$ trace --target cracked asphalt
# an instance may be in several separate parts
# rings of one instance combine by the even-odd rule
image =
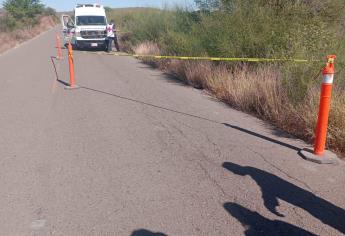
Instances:
[[[342,161],[337,165],[319,165],[305,161],[298,154],[298,150],[309,145],[277,130],[252,116],[236,111],[217,101],[202,91],[186,86],[170,76],[152,68],[131,57],[121,57],[75,52],[76,83],[81,87],[76,90],[64,90],[64,82],[68,82],[68,67],[65,50],[63,60],[50,59],[56,55],[55,40],[56,28],[0,56],[1,83],[0,90],[0,204],[0,235],[63,235],[67,236],[92,235],[256,235],[345,235],[345,167]]]

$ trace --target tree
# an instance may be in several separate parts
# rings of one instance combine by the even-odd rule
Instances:
[[[42,5],[40,0],[6,0],[3,5],[6,10],[15,20],[20,21],[24,21],[28,20],[33,19],[38,15],[42,13],[44,9],[44,5],[43,4]]]

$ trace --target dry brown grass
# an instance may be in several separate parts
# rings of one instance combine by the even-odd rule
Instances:
[[[318,110],[320,91],[319,86],[309,88],[304,101],[298,105],[294,105],[290,100],[283,86],[282,80],[282,76],[274,65],[254,68],[250,68],[244,65],[240,65],[234,69],[230,69],[225,65],[215,65],[214,63],[206,61],[183,61],[173,60],[155,61],[146,59],[146,62],[153,63],[161,69],[176,76],[188,84],[198,88],[202,88],[208,91],[214,96],[234,108],[254,115],[271,123],[283,130],[307,141],[311,143],[313,142]],[[330,118],[328,146],[329,148],[343,155],[345,154],[345,93],[344,89],[339,89],[334,92],[332,100],[332,108]],[[136,54],[150,55],[159,53],[158,45],[147,42],[135,48]]]
[[[152,42],[148,42],[148,41],[140,44],[133,48],[134,53],[138,55],[160,55],[161,53],[161,52],[157,44]],[[155,60],[151,58],[147,57],[148,58],[142,57],[141,60],[146,63],[154,67],[161,66],[162,66],[162,63],[160,64]]]
[[[343,90],[336,90],[333,96],[332,101],[332,108],[330,118],[329,134],[329,138],[328,142],[330,146],[331,147],[337,151],[345,153],[345,91]]]
[[[230,71],[225,67],[218,66],[213,68],[212,72],[206,75],[205,80],[207,81],[204,87],[218,98],[236,109],[250,113],[272,123],[276,126],[286,131],[311,143],[314,138],[314,131],[316,124],[318,110],[320,91],[319,86],[310,88],[304,102],[296,106],[290,100],[282,84],[280,73],[272,66],[267,66],[250,70],[246,66]],[[341,153],[345,153],[345,116],[345,92],[336,90],[332,100],[332,108],[330,118],[328,144],[329,148]]]
[[[152,42],[148,42],[148,41],[140,44],[135,47],[134,48],[134,52],[139,55],[160,55],[160,50],[157,44]]]
[[[25,29],[16,30],[10,33],[6,32],[2,33],[0,33],[0,42],[1,40],[0,49],[0,53],[1,53],[11,48],[12,48],[21,43],[36,36],[41,33],[50,29],[56,25],[56,21],[53,17],[47,16],[45,16],[40,18],[39,22],[40,23],[33,27],[29,27]]]

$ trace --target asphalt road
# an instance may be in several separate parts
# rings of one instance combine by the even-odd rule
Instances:
[[[121,57],[75,52],[76,82],[81,88],[77,90],[65,90],[63,81],[68,82],[68,66],[66,58],[60,62],[53,59],[56,67],[56,74],[50,57],[55,55],[55,29],[27,43],[0,56],[1,85],[0,92],[0,235],[12,236],[23,235],[132,235],[136,236],[163,235],[345,235],[345,165],[319,165],[305,161],[298,154],[298,150],[308,145],[290,137],[253,117],[231,109],[201,91],[187,86],[131,57]]]

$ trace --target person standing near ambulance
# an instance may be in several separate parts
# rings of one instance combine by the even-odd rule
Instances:
[[[114,41],[115,46],[118,52],[119,51],[120,51],[117,37],[116,32],[114,21],[110,21],[112,22],[107,26],[107,41],[108,45],[107,47],[107,51],[110,52],[112,51],[112,42]]]

